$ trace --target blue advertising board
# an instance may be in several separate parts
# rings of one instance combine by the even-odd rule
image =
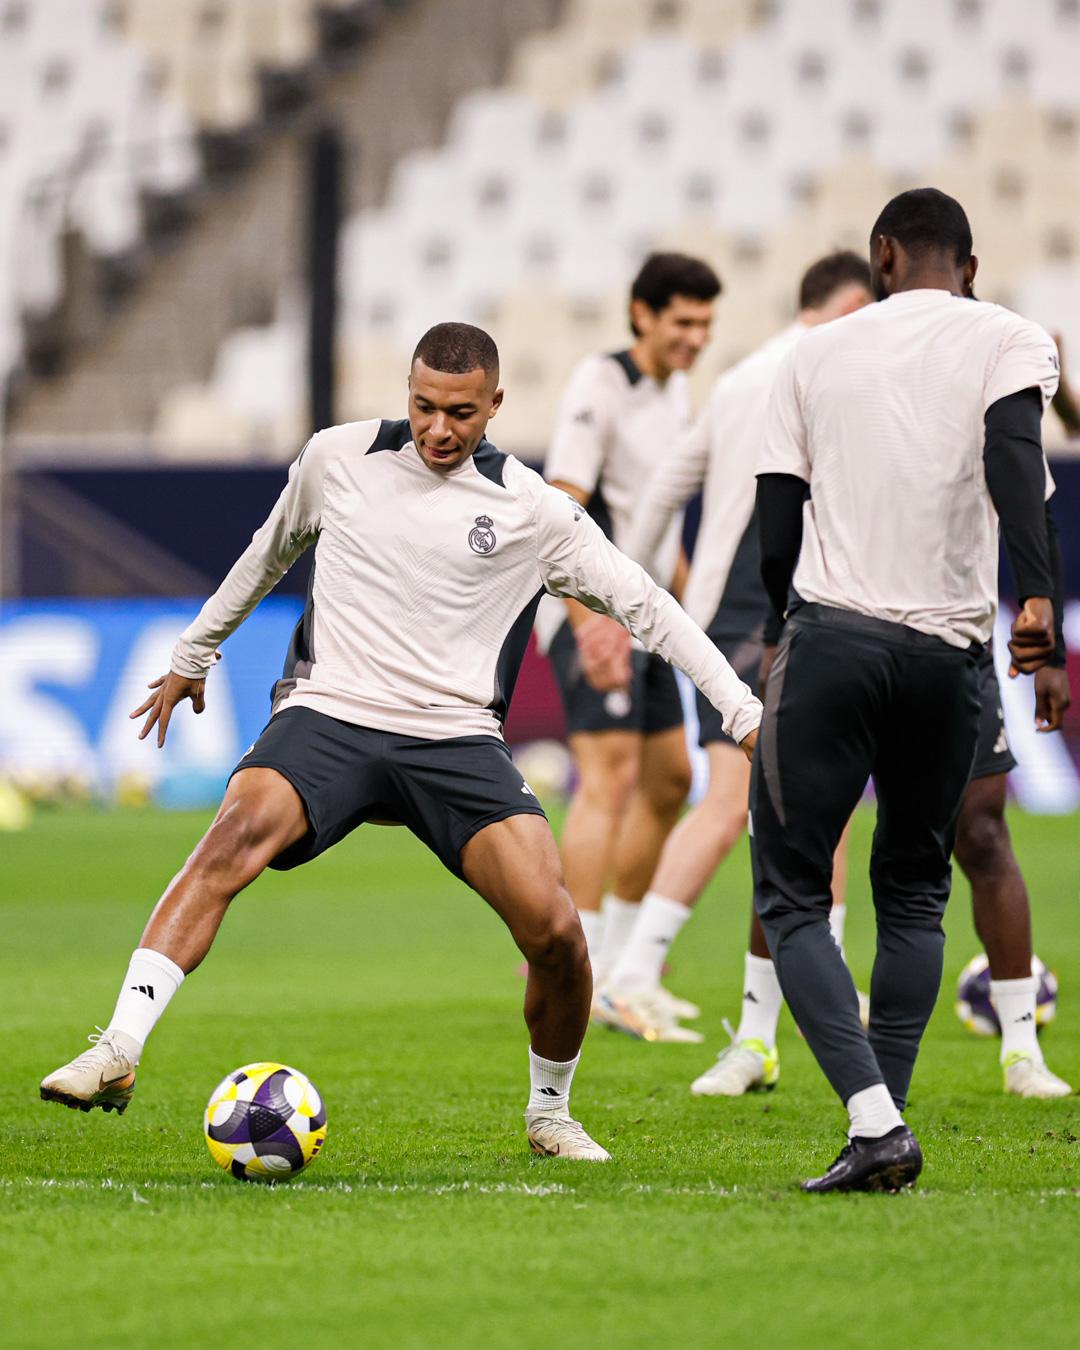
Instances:
[[[269,691],[281,669],[291,633],[302,609],[299,598],[276,596],[266,598],[222,648],[222,658],[209,675],[205,712],[195,717],[187,704],[176,712],[164,750],[158,750],[152,738],[140,743],[130,712],[146,699],[148,682],[166,670],[175,639],[199,609],[198,600],[40,600],[0,604],[0,775],[30,786],[69,780],[108,795],[121,785],[140,787],[164,805],[206,805],[217,798],[231,769],[257,737],[269,714]],[[1007,655],[1004,645],[1011,613],[1005,606],[999,616],[996,650],[1010,740],[1019,763],[1011,778],[1012,792],[1031,811],[1062,812],[1080,808],[1080,717],[1071,710],[1065,735],[1041,736],[1034,731],[1032,681],[1006,679]],[[558,725],[537,707],[517,709],[516,717],[529,739],[560,734]],[[1066,630],[1075,689],[1080,686],[1080,601],[1067,607]],[[528,703],[538,681],[521,680],[517,703]],[[530,651],[533,666],[543,660]]]

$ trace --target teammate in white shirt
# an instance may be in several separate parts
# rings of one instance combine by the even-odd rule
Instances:
[[[701,415],[670,451],[661,455],[635,512],[625,549],[663,582],[656,561],[668,532],[688,501],[704,487],[702,515],[682,603],[749,685],[757,687],[768,601],[761,576],[754,506],[757,468],[771,386],[781,359],[805,332],[872,301],[869,265],[850,251],[819,258],[801,278],[796,321],[720,376]],[[664,1040],[663,1005],[657,1010],[655,996],[665,955],[712,875],[743,833],[747,820],[749,767],[707,704],[698,698],[699,741],[709,756],[708,792],[669,835],[637,922],[600,995],[609,1023],[648,1040]],[[745,976],[742,1019],[732,1044],[713,1068],[694,1083],[698,1095],[738,1095],[752,1087],[772,1087],[780,1074],[775,1032],[783,999],[760,925],[753,916]],[[836,933],[843,918],[839,904],[830,915]]]
[[[501,402],[496,345],[486,333],[465,324],[442,324],[421,338],[409,374],[409,420],[352,423],[319,432],[303,450],[269,519],[176,645],[169,671],[134,717],[146,715],[141,737],[156,727],[160,747],[176,705],[188,699],[202,711],[206,677],[220,646],[307,547],[316,547],[310,599],[273,695],[271,720],[232,776],[216,820],[157,904],[130,963],[112,1019],[92,1048],[42,1081],[41,1097],[81,1109],[125,1110],[145,1040],[185,976],[204,959],[232,898],[269,866],[288,869],[311,859],[366,821],[404,823],[498,912],[529,963],[524,1012],[531,1036],[527,1135],[534,1152],[601,1162],[609,1157],[568,1114],[570,1085],[589,1014],[592,976],[580,923],[562,882],[558,854],[542,808],[513,764],[500,731],[541,594],[570,596],[625,623],[649,650],[676,662],[715,699],[734,738],[751,748],[761,705],[674,600],[612,546],[579,505],[483,438]]]
[[[1051,658],[1055,647],[1051,547],[1044,502],[1047,473],[1040,435],[1041,414],[1057,386],[1057,351],[1044,331],[1005,309],[970,299],[977,266],[966,216],[958,202],[931,188],[901,194],[886,206],[871,232],[871,266],[881,302],[806,335],[783,360],[770,405],[757,497],[763,578],[784,630],[771,672],[750,789],[755,900],[786,1000],[850,1119],[849,1143],[824,1175],[803,1183],[805,1190],[895,1190],[914,1183],[922,1167],[922,1151],[901,1117],[920,1041],[938,993],[955,826],[977,747],[980,711],[978,658],[990,636],[996,609],[999,523],[1022,605],[1010,644],[1015,670],[1032,674]],[[878,928],[868,1033],[860,1023],[854,985],[828,929],[832,852],[869,776],[876,784],[878,815],[870,870]]]
[[[561,846],[567,888],[580,912],[599,989],[632,928],[664,842],[677,819],[692,782],[679,693],[672,670],[644,651],[630,652],[622,627],[572,601],[544,603],[538,622],[539,643],[549,656],[561,693],[578,783],[564,823]],[[654,254],[645,261],[631,287],[628,316],[635,340],[629,350],[585,358],[576,369],[562,397],[544,469],[545,478],[581,502],[619,548],[623,548],[635,506],[656,462],[690,422],[686,374],[708,340],[719,280],[707,263],[678,254]],[[660,546],[654,574],[664,586],[678,585],[681,520],[672,520]],[[671,1038],[701,1040],[700,1034],[676,1026],[676,1015],[696,1016],[699,1010],[664,993],[665,1026]]]

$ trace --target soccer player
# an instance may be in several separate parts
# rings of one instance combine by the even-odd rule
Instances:
[[[564,824],[561,845],[566,885],[581,915],[599,988],[632,928],[664,842],[677,819],[692,782],[679,693],[672,669],[645,651],[628,652],[620,625],[571,599],[542,609],[537,634],[551,661],[562,698],[578,782]],[[647,258],[630,290],[629,319],[634,341],[628,350],[585,358],[576,369],[562,397],[543,475],[582,504],[616,545],[622,549],[634,508],[660,453],[675,442],[690,420],[686,375],[708,340],[719,279],[705,262],[679,254],[662,253]],[[697,1016],[698,1009],[662,991],[664,1039],[701,1040],[700,1034],[677,1026],[676,1016]],[[655,573],[666,587],[673,584],[680,562],[680,524],[673,521],[664,539]]]
[[[1054,652],[1053,578],[1044,500],[1047,471],[1041,445],[1041,416],[1057,385],[1057,351],[1044,331],[1003,308],[970,299],[977,266],[967,217],[958,202],[932,188],[902,193],[886,205],[871,232],[871,263],[878,303],[806,335],[783,360],[771,399],[757,493],[762,573],[777,616],[788,615],[768,682],[766,710],[753,763],[750,793],[755,902],[786,999],[818,1062],[849,1112],[849,1142],[823,1176],[803,1182],[806,1191],[895,1190],[914,1183],[922,1167],[921,1149],[901,1116],[920,1042],[939,989],[954,832],[979,737],[979,656],[990,636],[997,602],[997,543],[999,522],[1022,606],[1009,643],[1015,670],[1033,674]],[[860,1023],[854,985],[828,930],[832,854],[869,775],[875,782],[879,810],[870,870],[878,929],[868,1033]]]
[[[206,678],[220,646],[307,547],[316,547],[311,593],[272,697],[272,719],[235,770],[214,823],[159,901],[130,962],[112,1018],[92,1048],[42,1081],[41,1097],[79,1108],[126,1109],[145,1040],[185,977],[204,959],[232,898],[269,866],[286,870],[312,859],[366,821],[403,823],[497,911],[529,963],[524,1012],[531,1036],[527,1137],[534,1152],[562,1158],[604,1161],[609,1156],[569,1114],[569,1092],[589,1014],[591,973],[582,929],[561,878],[558,854],[542,808],[511,761],[501,730],[538,601],[545,590],[619,617],[651,651],[678,662],[722,707],[726,729],[749,750],[761,706],[676,602],[614,548],[579,505],[485,440],[485,428],[501,403],[496,345],[484,331],[453,322],[430,329],[416,348],[410,372],[408,420],[351,423],[322,431],[307,442],[269,519],[175,646],[169,673],[153,682],[151,697],[134,713],[163,745],[173,710],[185,699],[202,712]]]
[[[702,516],[682,603],[746,682],[757,688],[767,597],[761,577],[754,505],[757,469],[771,384],[784,354],[809,330],[871,302],[869,264],[853,252],[837,252],[817,260],[801,279],[796,320],[717,379],[705,411],[659,464],[640,498],[625,549],[657,577],[656,559],[672,526],[688,500],[704,487]],[[749,766],[706,702],[698,698],[699,741],[708,754],[709,782],[706,794],[669,835],[638,920],[600,995],[608,1024],[648,1040],[662,1039],[664,1005],[655,1007],[662,965],[669,947],[714,872],[741,836],[747,821]],[[773,1087],[779,1075],[775,1033],[783,998],[756,915],[746,958],[742,1018],[732,1043],[712,1068],[695,1081],[692,1091],[700,1095],[739,1095],[753,1087]],[[835,906],[831,918],[841,941],[842,908]]]

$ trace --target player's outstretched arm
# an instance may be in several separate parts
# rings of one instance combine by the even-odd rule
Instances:
[[[541,579],[549,593],[578,599],[591,610],[613,616],[651,651],[683,670],[722,714],[724,730],[751,754],[762,712],[760,701],[740,679],[715,646],[672,597],[655,584],[644,569],[616,549],[577,503],[552,488],[543,488],[537,507],[537,556]]]
[[[318,535],[322,505],[322,482],[327,439],[336,428],[313,437],[290,468],[288,481],[265,523],[256,531],[250,543],[217,590],[203,606],[193,623],[182,633],[173,652],[171,671],[189,679],[205,678],[217,655],[218,646],[236,629]]]

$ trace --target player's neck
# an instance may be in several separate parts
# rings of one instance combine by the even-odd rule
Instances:
[[[933,268],[915,269],[896,285],[891,293],[896,294],[907,291],[932,289],[945,291],[956,296],[963,296],[963,289],[953,273]]]
[[[657,360],[644,339],[640,339],[629,348],[629,355],[642,374],[654,380],[661,385],[665,384],[672,372]]]

